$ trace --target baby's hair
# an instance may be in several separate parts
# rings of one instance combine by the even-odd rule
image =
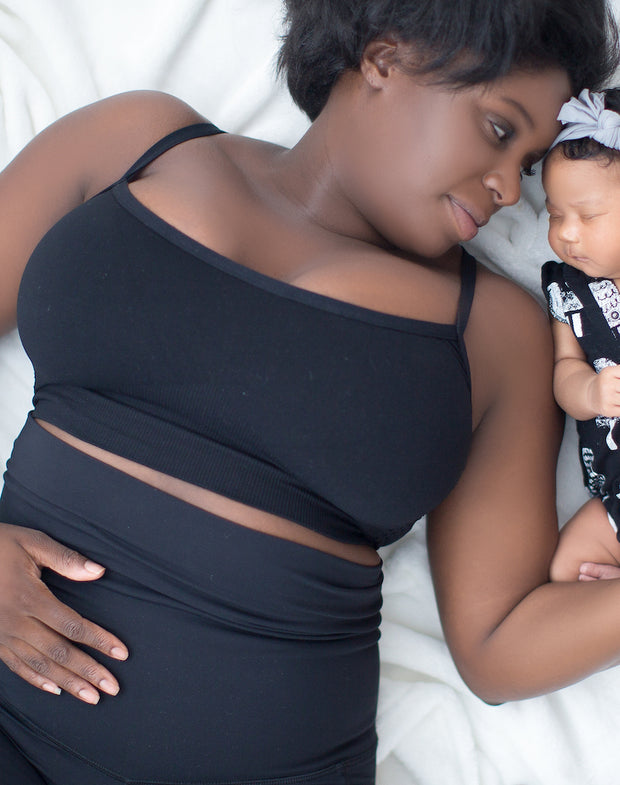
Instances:
[[[585,137],[583,138],[567,140],[559,143],[552,153],[557,149],[567,160],[596,160],[605,165],[620,161],[620,151],[606,146],[591,138]],[[602,91],[605,102],[605,108],[615,112],[620,115],[620,87],[613,87]]]
[[[384,36],[403,43],[406,53],[410,44],[416,54],[399,58],[398,65],[410,73],[433,76],[435,83],[459,87],[471,86],[504,76],[514,68],[526,70],[555,66],[567,71],[574,94],[586,86],[595,90],[611,77],[618,64],[618,34],[615,20],[606,0],[422,0],[285,0],[285,32],[278,60],[278,72],[285,76],[293,100],[313,121],[323,108],[335,83],[344,71],[359,69],[364,49],[372,41]]]

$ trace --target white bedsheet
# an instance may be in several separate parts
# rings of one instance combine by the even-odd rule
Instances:
[[[279,21],[279,0],[5,0],[0,6],[0,166],[7,162],[32,136],[61,114],[101,97],[129,89],[156,88],[181,96],[222,127],[286,144],[295,142],[307,123],[272,77]],[[441,633],[425,554],[423,523],[399,544],[385,552],[384,618],[381,643],[382,677],[378,722],[380,739],[378,785],[598,785],[620,781],[615,723],[620,705],[620,673],[614,669],[551,695],[497,707],[486,706],[467,690],[454,668]],[[546,224],[539,181],[526,182],[526,198],[494,219],[471,246],[474,253],[538,295],[539,265],[552,255],[545,240]],[[0,340],[0,464],[5,460],[30,404],[32,373],[15,335]],[[577,465],[574,423],[569,422],[558,475],[560,519],[565,521],[585,498]]]

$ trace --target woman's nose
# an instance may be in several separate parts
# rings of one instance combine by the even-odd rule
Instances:
[[[501,207],[515,204],[519,200],[521,191],[520,182],[520,168],[517,168],[513,171],[507,168],[504,170],[497,170],[487,173],[483,178],[483,183],[488,190],[492,192],[494,203],[499,207]]]

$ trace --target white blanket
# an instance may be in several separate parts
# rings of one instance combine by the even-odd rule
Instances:
[[[37,131],[70,109],[116,92],[139,88],[163,89],[185,98],[221,127],[287,144],[296,141],[307,123],[272,77],[279,22],[279,0],[4,0],[0,7],[0,166],[7,162]],[[379,748],[378,785],[598,785],[620,781],[620,753],[616,752],[615,719],[620,707],[620,674],[614,669],[551,695],[497,707],[488,707],[470,693],[456,673],[441,633],[425,552],[423,524],[418,524],[409,537],[385,552],[384,621],[382,627],[382,677],[378,720]],[[540,264],[552,256],[545,239],[546,223],[539,181],[526,182],[526,199],[496,217],[470,248],[476,255],[538,295]],[[0,341],[0,463],[5,459],[30,405],[32,373],[14,334]],[[558,502],[561,521],[566,520],[585,498],[576,459],[574,424],[570,421],[560,464]]]

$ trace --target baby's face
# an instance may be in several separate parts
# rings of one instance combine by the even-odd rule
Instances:
[[[549,214],[549,244],[561,260],[592,277],[610,278],[616,282],[620,282],[620,163],[614,162],[608,165],[605,160],[569,160],[557,149],[546,162],[543,177],[543,184],[547,197],[546,203]]]

